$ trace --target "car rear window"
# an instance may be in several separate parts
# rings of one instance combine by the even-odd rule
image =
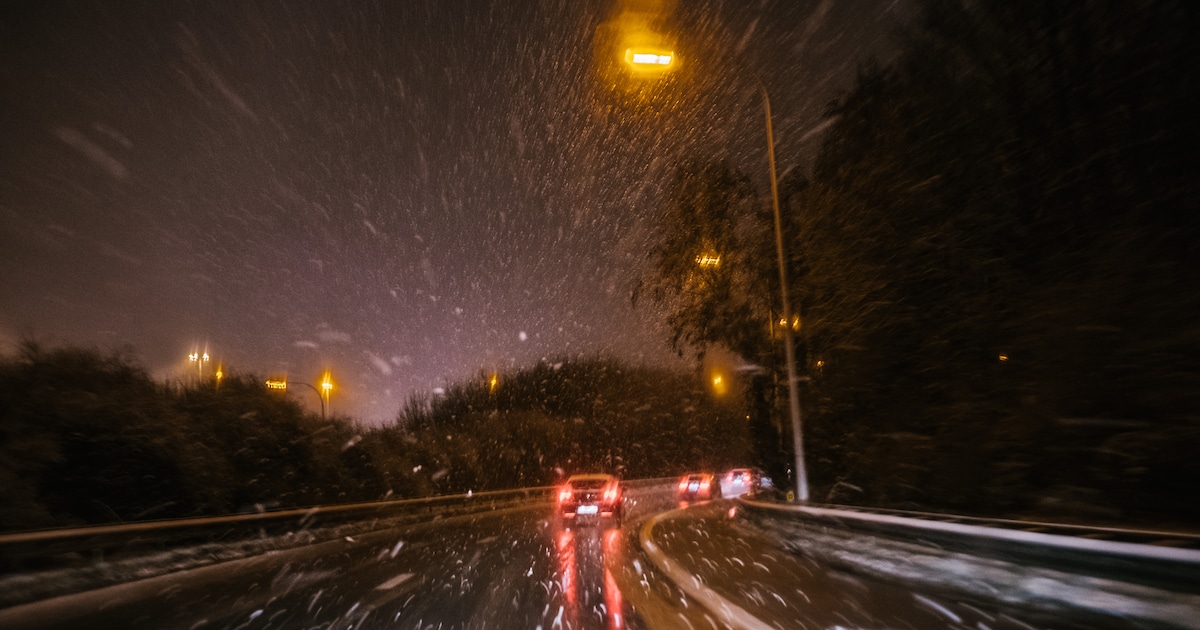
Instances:
[[[576,489],[597,489],[601,488],[606,484],[607,480],[601,479],[587,479],[583,480],[576,480],[571,482],[571,486]]]

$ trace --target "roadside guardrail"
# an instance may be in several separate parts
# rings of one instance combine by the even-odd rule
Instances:
[[[869,535],[889,538],[949,551],[1072,573],[1117,580],[1182,593],[1198,593],[1200,586],[1200,548],[1200,536],[1185,533],[1077,526],[889,510],[876,512],[856,507],[787,504],[743,498],[738,500],[747,516],[785,536],[800,534],[804,528],[843,529]]]
[[[127,555],[167,549],[173,546],[232,541],[290,534],[295,535],[297,545],[317,540],[314,531],[353,522],[370,521],[416,521],[432,517],[498,509],[524,503],[549,500],[553,486],[538,487],[339,505],[320,506],[213,517],[178,519],[23,532],[0,535],[0,575],[23,571],[70,567],[99,561],[111,556]]]
[[[340,505],[328,505],[211,517],[165,520],[0,534],[0,576],[26,571],[67,568],[126,556],[170,549],[175,546],[217,543],[291,535],[295,544],[306,544],[323,538],[318,532],[350,523],[384,521],[382,527],[446,516],[498,509],[517,505],[551,500],[555,486],[534,487],[407,499],[387,500]],[[628,488],[639,489],[662,485],[667,479],[634,479],[621,482]]]

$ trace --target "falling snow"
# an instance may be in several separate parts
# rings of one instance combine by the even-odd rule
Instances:
[[[406,397],[476,374],[552,357],[606,353],[641,363],[677,365],[658,318],[630,309],[631,281],[646,263],[647,229],[664,177],[677,160],[700,154],[726,155],[752,173],[762,173],[761,131],[753,79],[741,76],[732,60],[705,56],[700,50],[737,49],[772,86],[804,81],[817,89],[778,92],[780,143],[817,125],[826,102],[851,83],[858,61],[887,51],[889,32],[904,20],[903,2],[822,3],[814,16],[781,1],[734,9],[718,3],[683,3],[666,20],[684,48],[699,51],[692,64],[713,64],[677,94],[640,104],[604,85],[605,66],[590,46],[617,3],[547,2],[449,3],[429,0],[364,6],[350,1],[304,8],[272,3],[222,11],[178,2],[155,9],[102,2],[39,6],[30,22],[4,26],[8,70],[0,105],[11,134],[3,145],[2,237],[9,246],[0,269],[11,282],[0,310],[0,348],[26,335],[98,346],[132,346],[163,379],[186,375],[186,356],[195,346],[206,346],[225,369],[311,381],[329,368],[337,383],[329,409],[373,424],[392,420]],[[818,143],[808,138],[786,154],[809,160]]]

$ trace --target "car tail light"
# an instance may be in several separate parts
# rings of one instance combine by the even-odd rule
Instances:
[[[744,483],[750,483],[751,479],[751,477],[750,473],[743,473],[742,478]]]
[[[681,492],[685,492],[687,488],[688,478],[684,476],[681,480],[677,489]]]
[[[617,497],[617,486],[607,486],[604,492],[604,501],[607,503],[612,503],[616,501]]]
[[[558,495],[558,501],[561,503],[570,500],[572,496],[572,492],[569,486],[561,489]]]
[[[706,477],[700,481],[700,485],[699,487],[701,492],[707,492],[709,489],[711,484],[711,480]]]

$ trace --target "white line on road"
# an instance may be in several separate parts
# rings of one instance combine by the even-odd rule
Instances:
[[[375,587],[376,590],[389,590],[399,585],[413,577],[414,573],[404,573],[393,578]]]
[[[677,514],[683,510],[677,509],[649,518],[640,531],[640,544],[655,566],[687,594],[716,616],[723,622],[736,629],[753,630],[773,630],[770,626],[743,609],[704,585],[699,578],[668,559],[659,546],[652,541],[652,529],[659,521]]]

